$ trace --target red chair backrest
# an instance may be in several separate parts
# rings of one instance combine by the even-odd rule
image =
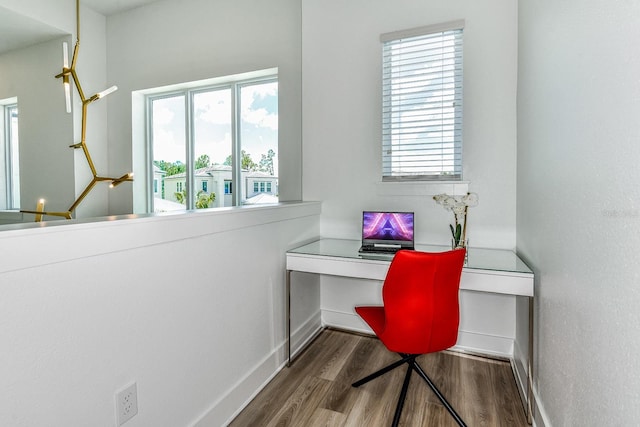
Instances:
[[[391,351],[412,354],[422,354],[444,350],[454,345],[457,340],[459,321],[459,284],[465,256],[465,249],[457,249],[448,252],[434,253],[401,250],[395,256],[386,275],[382,292],[385,316],[385,325],[382,340]]]

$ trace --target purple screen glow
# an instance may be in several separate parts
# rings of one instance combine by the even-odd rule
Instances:
[[[377,212],[363,212],[363,239],[413,241],[414,221],[414,217],[413,213],[399,213]]]

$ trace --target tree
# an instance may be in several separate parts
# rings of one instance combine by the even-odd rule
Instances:
[[[273,176],[274,174],[274,169],[273,160],[275,156],[275,152],[271,149],[269,149],[267,154],[262,154],[261,159],[259,163],[258,170],[265,172]]]
[[[182,161],[177,161],[173,163],[162,160],[158,161],[154,161],[154,163],[157,167],[166,172],[167,177],[168,176],[186,172],[186,165],[181,162]]]
[[[248,153],[244,150],[241,151],[242,160],[241,164],[241,168],[245,170],[254,171],[258,170],[258,165],[253,161]],[[230,154],[225,160],[223,164],[228,166],[232,166],[232,157]]]
[[[201,189],[196,196],[195,205],[196,209],[200,209],[209,208],[216,198],[215,193],[206,193]],[[187,197],[187,193],[186,189],[182,191],[174,193],[177,201],[182,204],[186,204]]]
[[[195,170],[200,169],[208,167],[211,165],[210,158],[207,154],[203,154],[196,160],[195,165]]]
[[[197,194],[195,203],[196,209],[200,209],[209,208],[211,205],[215,200],[215,193],[212,193],[214,192],[208,194],[201,190]]]
[[[186,204],[187,194],[186,189],[180,192],[175,192],[174,194],[176,199],[179,203],[187,205]]]

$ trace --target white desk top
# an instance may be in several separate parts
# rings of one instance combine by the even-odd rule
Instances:
[[[513,251],[470,247],[468,251],[467,261],[464,266],[464,270],[485,270],[527,274],[534,275],[531,270]],[[329,239],[321,239],[311,243],[288,251],[287,254],[295,254],[373,260],[388,262],[392,259],[393,255],[382,255],[362,254],[358,252],[361,243],[357,240]],[[425,245],[416,245],[415,250],[429,252],[442,252],[450,249],[445,246]]]

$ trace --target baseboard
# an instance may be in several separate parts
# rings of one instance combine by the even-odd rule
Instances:
[[[211,406],[208,410],[193,423],[192,427],[216,427],[228,425],[255,397],[275,376],[286,364],[286,343],[286,339],[260,361],[254,367],[215,402]],[[322,328],[320,320],[320,312],[316,312],[292,333],[292,350],[304,347],[307,341],[316,335],[317,331]]]
[[[526,363],[528,355],[523,354],[522,350],[516,345],[514,349],[514,357],[512,360],[512,365],[517,386],[519,391],[523,397],[523,402],[527,402],[527,389],[528,367]],[[551,427],[551,424],[545,411],[540,398],[534,381],[532,388],[532,427]]]
[[[493,335],[483,334],[475,332],[471,332],[460,330],[458,333],[458,339],[457,343],[452,349],[454,350],[465,351],[503,358],[513,358],[513,344],[514,340],[511,338]]]
[[[513,358],[513,354],[514,340],[511,338],[470,332],[461,330],[459,332],[457,345],[451,349],[458,351],[475,353],[509,359]],[[348,313],[322,309],[322,322],[323,326],[333,327],[358,332],[371,334],[372,332],[364,322],[356,315]]]
[[[514,348],[514,356],[512,360],[512,366],[517,387],[526,408],[527,404],[528,397],[527,383],[528,373],[528,368],[526,364],[527,356],[522,354],[520,347],[516,345]]]
[[[322,329],[321,312],[318,311],[306,320],[302,325],[292,332],[291,343],[291,348],[292,356],[297,354],[299,350],[305,348],[310,341],[314,339],[318,332]]]
[[[542,405],[542,402],[538,394],[537,388],[534,385],[533,389],[533,393],[534,397],[533,400],[534,405],[533,410],[533,420],[532,427],[551,427],[552,425]]]

